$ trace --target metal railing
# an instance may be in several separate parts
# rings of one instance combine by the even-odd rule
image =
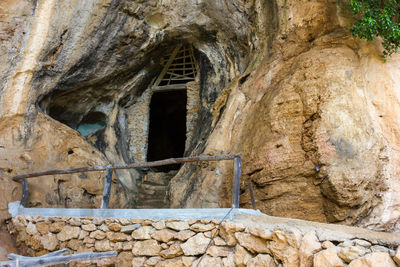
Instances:
[[[21,205],[25,207],[29,193],[28,188],[27,179],[42,176],[62,174],[68,174],[84,172],[102,171],[106,171],[104,187],[101,206],[102,209],[107,209],[109,203],[113,170],[122,169],[153,167],[190,162],[205,161],[211,161],[234,160],[234,170],[233,193],[232,208],[239,208],[240,183],[241,175],[241,153],[236,154],[228,154],[212,156],[204,155],[191,157],[175,158],[149,162],[142,162],[126,164],[112,164],[100,166],[96,166],[66,169],[62,170],[50,170],[32,173],[13,176],[14,181],[22,180],[22,192]]]

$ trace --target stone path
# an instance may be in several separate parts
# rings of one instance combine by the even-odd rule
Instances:
[[[148,172],[144,177],[142,182],[138,186],[138,198],[136,204],[136,208],[142,209],[153,208],[169,208],[169,200],[167,196],[168,186],[170,181],[175,175],[178,171],[171,171],[167,173],[161,172]]]

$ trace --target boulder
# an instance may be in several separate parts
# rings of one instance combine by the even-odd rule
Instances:
[[[161,251],[160,254],[162,257],[166,259],[178,257],[178,256],[183,255],[183,252],[181,247],[179,243],[174,243],[167,249]]]
[[[133,254],[130,252],[124,251],[119,253],[115,262],[116,263],[115,266],[131,266],[133,258]],[[139,266],[141,265],[136,265]]]
[[[26,233],[33,236],[34,234],[35,236],[38,232],[36,226],[36,225],[31,222],[29,222],[26,228]]]
[[[205,255],[201,257],[193,262],[193,266],[204,267],[208,267],[212,266],[219,267],[223,267],[223,263],[221,258],[219,257],[212,257],[208,255]]]
[[[232,253],[234,248],[230,247],[216,246],[210,246],[207,251],[207,254],[213,257],[226,257],[231,253]]]
[[[49,251],[55,251],[58,245],[58,240],[55,234],[49,233],[47,234],[40,237],[40,238],[43,248]]]
[[[119,232],[107,232],[105,237],[111,241],[115,242],[119,242],[124,241],[131,240],[131,237],[129,235]]]
[[[85,226],[85,224],[81,226],[82,229],[89,232],[95,231],[97,228],[95,224],[86,224]]]
[[[196,234],[196,233],[190,230],[183,230],[181,231],[180,231],[175,234],[175,238],[181,241],[185,241]]]
[[[80,227],[73,227],[68,225],[62,228],[62,229],[57,235],[58,240],[62,241],[66,241],[74,238],[78,238],[80,234],[81,230]]]
[[[272,234],[273,232],[271,230],[255,226],[253,227],[248,228],[250,229],[246,229],[246,233],[247,232],[255,236],[259,237],[263,239],[270,240],[272,240],[273,235]]]
[[[133,231],[131,235],[133,239],[138,240],[146,240],[151,239],[151,235],[155,232],[155,229],[151,226],[143,226],[143,227],[136,229],[138,230]]]
[[[399,265],[400,265],[400,246],[398,247],[397,248],[395,254],[393,258],[394,261]]]
[[[310,231],[305,234],[302,239],[299,251],[300,265],[302,267],[312,267],[313,265],[313,258],[314,254],[322,249],[321,243],[318,240],[316,235],[314,231]]]
[[[63,228],[66,224],[64,223],[66,222],[59,221],[51,223],[49,227],[49,231],[53,233],[59,233]]]
[[[173,259],[169,259],[160,261],[154,266],[159,267],[184,267],[184,265],[181,258],[175,258]]]
[[[47,234],[49,232],[50,226],[49,228],[49,224],[50,223],[42,221],[44,222],[37,222],[36,224],[36,228],[39,233],[43,235]]]
[[[134,256],[154,256],[159,255],[159,253],[162,249],[161,247],[156,240],[146,240],[144,241],[138,241],[134,242],[133,249],[132,247],[132,252]]]
[[[396,265],[387,252],[374,252],[366,255],[360,258],[351,261],[348,267],[384,267],[382,266],[389,267],[396,267]]]
[[[360,246],[348,246],[350,247],[345,247],[339,248],[338,252],[338,256],[345,262],[348,263],[355,259],[356,259],[370,252],[370,250],[364,247]]]
[[[130,225],[126,225],[122,226],[120,232],[127,234],[130,234],[137,229],[141,227],[141,225],[139,224],[128,224]]]
[[[267,245],[266,241],[258,237],[256,237],[250,234],[244,233],[242,233],[238,232],[240,233],[235,233],[235,236],[241,246],[253,253],[269,253],[270,251]]]
[[[108,229],[111,231],[119,232],[120,231],[122,227],[121,224],[113,222],[113,223],[108,224]]]
[[[145,257],[133,257],[131,262],[131,266],[133,267],[144,266],[144,262],[148,259]]]
[[[346,266],[344,263],[338,256],[335,248],[329,248],[327,249],[322,251],[314,255],[314,261],[313,259],[314,267],[342,267]]]
[[[151,235],[152,238],[162,242],[166,243],[175,238],[176,232],[169,229],[163,229],[155,232]]]
[[[197,258],[198,257],[190,256],[182,256],[181,258],[182,262],[185,267],[189,267],[193,265],[193,263]]]
[[[199,233],[194,236],[188,239],[185,243],[181,244],[181,247],[183,251],[185,256],[192,256],[204,254],[206,252],[206,248],[211,240],[211,239],[205,237],[203,233]]]
[[[268,247],[272,256],[275,258],[281,260],[284,265],[291,266],[297,266],[300,264],[299,249],[301,243],[302,235],[299,231],[294,228],[290,230],[277,230],[273,232],[273,236],[272,241],[269,241]]]
[[[160,221],[153,222],[152,225],[155,229],[160,230],[165,228],[166,226],[165,222],[164,220],[160,220]]]
[[[189,229],[189,225],[188,222],[182,221],[171,221],[166,223],[166,227],[170,228],[171,229],[176,231],[180,231]]]
[[[267,267],[265,266],[271,267],[275,267],[277,266],[271,256],[267,254],[258,254],[257,256],[249,260],[246,267]]]
[[[113,248],[110,241],[106,239],[102,240],[95,241],[95,247],[96,251],[103,252],[108,251],[112,251],[113,249]]]
[[[92,232],[89,234],[90,238],[94,238],[98,240],[101,240],[105,238],[106,237],[106,233],[102,231],[98,230],[97,230],[93,232]]]
[[[190,226],[190,230],[197,232],[205,232],[210,231],[215,228],[215,225],[210,223],[211,224],[195,223],[191,225]]]
[[[245,267],[250,259],[252,258],[252,256],[246,249],[239,245],[236,245],[234,255],[234,260],[235,264],[239,267]],[[229,256],[228,257],[229,259]]]

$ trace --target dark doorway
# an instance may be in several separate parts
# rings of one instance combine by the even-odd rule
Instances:
[[[186,90],[176,90],[178,91],[157,92],[152,95],[150,106],[150,117],[148,143],[147,161],[152,161],[176,157],[182,157],[184,153],[186,136],[186,105],[187,99]],[[180,164],[175,165],[169,165],[157,169],[161,171],[167,171],[180,168]]]

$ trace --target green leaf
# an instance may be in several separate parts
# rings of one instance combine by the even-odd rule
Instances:
[[[383,39],[384,57],[392,55],[393,53],[397,53],[400,46],[400,0],[350,0],[348,3],[353,15],[355,22],[350,24],[350,31],[354,37],[371,41],[380,36]]]

